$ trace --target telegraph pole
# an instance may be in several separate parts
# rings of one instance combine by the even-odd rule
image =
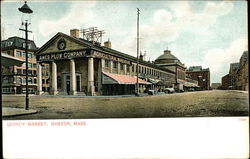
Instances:
[[[140,11],[138,7],[137,10],[137,68],[136,66],[137,73],[137,77],[136,90],[136,94],[138,97],[139,93],[139,76],[138,78],[139,74],[139,17]]]
[[[25,45],[26,61],[26,96],[25,109],[28,110],[29,108],[29,94],[28,90],[29,92],[28,87],[28,32],[32,32],[30,31],[28,31],[28,24],[29,26],[28,19],[27,21],[26,19],[24,24],[22,22],[22,26],[23,25],[25,25],[25,29],[18,29],[25,32]],[[26,0],[25,3],[21,8],[18,8],[19,11],[26,14],[30,14],[34,12],[29,8],[29,6],[27,4]]]

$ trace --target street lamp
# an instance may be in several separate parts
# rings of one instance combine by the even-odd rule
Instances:
[[[22,25],[26,26],[25,27],[25,29],[18,29],[25,32],[25,46],[26,62],[26,102],[25,109],[28,110],[29,108],[29,99],[28,84],[28,32],[32,32],[30,31],[28,31],[28,25],[30,25],[30,23],[28,23],[28,18],[25,18],[25,22],[23,23],[22,21]],[[27,4],[26,0],[25,3],[21,8],[18,8],[19,11],[25,14],[29,14],[33,13],[33,12]]]

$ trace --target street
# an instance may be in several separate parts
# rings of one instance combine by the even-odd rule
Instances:
[[[112,96],[108,97],[71,97],[59,96],[35,96],[37,95],[30,96],[30,109],[35,109],[39,113],[26,115],[3,118],[7,120],[14,119],[75,119],[102,118],[137,118],[160,117],[198,117],[243,116],[247,116],[249,111],[248,92],[244,91],[216,90],[211,91],[188,92],[182,93],[166,94],[154,96],[133,97],[116,97]],[[25,96],[16,95],[3,95],[3,107],[20,108],[24,108],[25,102]]]

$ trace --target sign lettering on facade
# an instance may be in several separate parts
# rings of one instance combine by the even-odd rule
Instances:
[[[114,56],[99,52],[95,51],[94,52],[94,56],[97,57],[110,60],[116,61],[127,64],[130,64],[130,61],[125,60]]]
[[[81,51],[77,51],[69,52],[53,53],[48,54],[44,55],[39,55],[38,57],[38,61],[42,62],[43,61],[50,61],[62,59],[67,59],[79,57],[83,57],[87,55],[87,51],[85,50]]]

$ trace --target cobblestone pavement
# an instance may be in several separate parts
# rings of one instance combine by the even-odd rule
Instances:
[[[124,97],[105,97],[101,98],[87,97],[81,98],[62,96],[30,96],[30,108],[38,111],[37,114],[24,115],[24,116],[9,117],[3,118],[7,120],[12,119],[76,119],[99,118],[137,118],[160,117],[202,117],[235,116],[247,116],[249,111],[248,92],[241,91],[216,90],[212,91],[187,92],[183,93],[167,94],[155,96],[148,96],[136,97],[132,96]],[[24,108],[25,97],[12,95],[3,95],[3,107]]]

